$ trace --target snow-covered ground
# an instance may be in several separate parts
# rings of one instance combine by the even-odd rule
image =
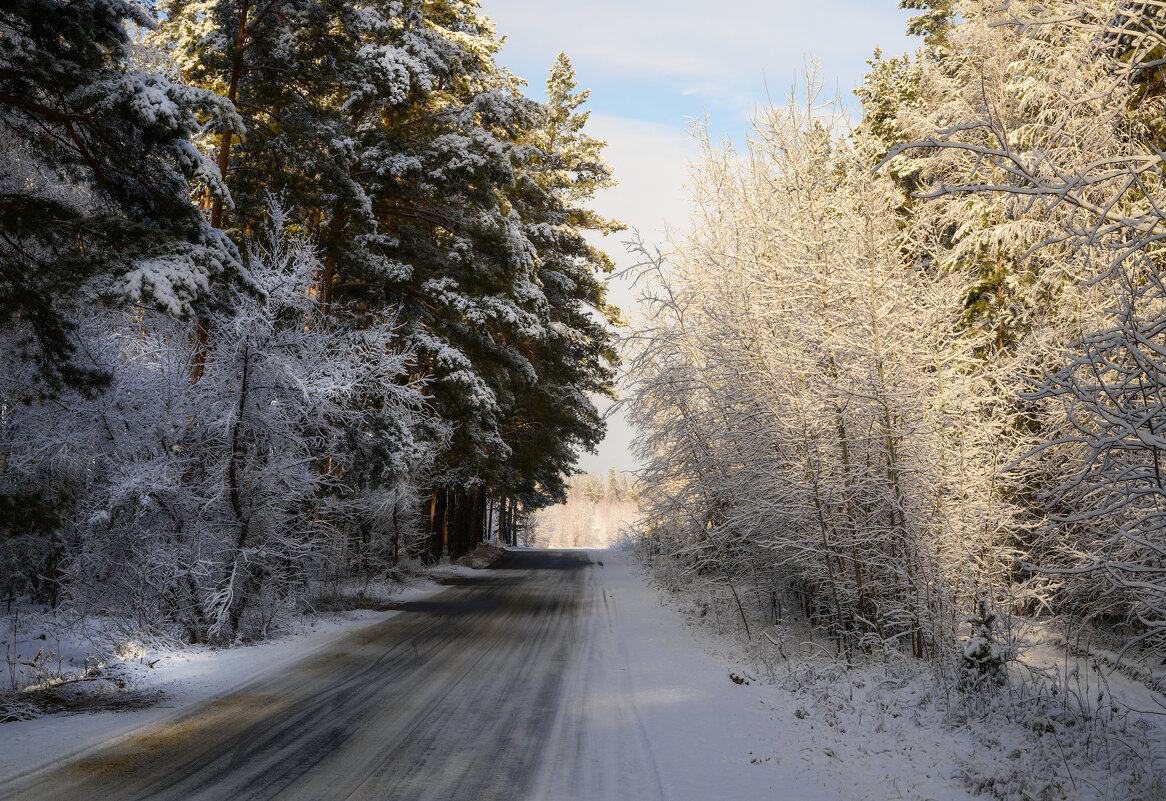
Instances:
[[[677,582],[672,578],[666,591],[657,580],[661,601],[684,616],[690,636],[728,672],[752,682],[747,688],[771,717],[772,726],[750,726],[753,757],[762,763],[794,764],[828,798],[883,799],[948,799],[984,797],[1013,801],[1069,799],[1166,800],[1166,696],[1121,671],[1111,671],[1113,654],[1094,649],[1090,658],[1073,653],[1048,625],[1028,625],[1009,685],[970,699],[937,679],[926,665],[904,658],[848,666],[796,628],[767,627],[753,620],[752,643],[742,635],[732,605],[696,582]]]
[[[594,581],[609,615],[597,615],[588,657],[572,667],[557,747],[583,751],[579,764],[595,766],[591,773],[564,774],[560,767],[575,759],[566,753],[548,759],[543,790],[535,798],[603,798],[587,789],[613,786],[602,774],[648,763],[654,765],[659,794],[642,787],[644,797],[686,801],[780,799],[787,801],[914,799],[949,801],[974,797],[960,777],[956,756],[972,747],[970,735],[947,732],[922,690],[891,681],[893,692],[882,686],[859,686],[853,699],[841,683],[819,685],[813,693],[799,694],[749,678],[754,669],[724,654],[731,641],[691,627],[677,608],[653,589],[628,552],[594,551],[591,558],[603,564]],[[629,729],[641,730],[648,754],[626,734]],[[583,737],[561,736],[573,729]]]

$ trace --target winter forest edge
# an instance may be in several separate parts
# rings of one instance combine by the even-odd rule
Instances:
[[[1040,7],[973,0],[903,0],[923,45],[913,57],[873,57],[856,106],[825,93],[812,61],[787,99],[758,108],[747,141],[731,144],[697,123],[690,220],[656,244],[631,236],[640,308],[624,317],[605,297],[612,260],[584,237],[624,229],[589,206],[612,181],[566,54],[551,64],[544,102],[524,96],[524,82],[495,63],[501,42],[476,1],[170,0],[149,11],[127,0],[22,0],[0,14],[0,599],[72,619],[103,620],[138,641],[227,645],[268,637],[286,620],[343,588],[464,556],[485,540],[555,547],[629,546],[677,603],[734,635],[773,683],[825,687],[843,670],[870,670],[906,682],[924,674],[954,725],[998,720],[1025,730],[1036,745],[1029,776],[968,773],[975,790],[1002,798],[1164,797],[1166,748],[1108,688],[1094,698],[1070,684],[1074,670],[1138,681],[1160,706],[1166,645],[1166,284],[1163,280],[1166,5],[1154,2],[1056,0]],[[577,475],[576,458],[604,438],[595,399],[617,395],[639,433],[637,477]],[[1041,644],[1064,649],[1055,673],[1036,671],[1025,657]],[[1104,785],[1081,797],[1074,773]],[[794,650],[816,654],[789,668]]]
[[[157,634],[222,644],[262,634],[267,622],[326,577],[392,570],[402,554],[423,561],[462,556],[491,531],[513,542],[519,512],[560,500],[577,454],[601,440],[604,426],[590,397],[612,393],[613,336],[601,276],[611,262],[582,239],[582,231],[620,228],[580,205],[611,180],[597,142],[582,131],[587,118],[566,55],[552,65],[545,104],[522,97],[519,80],[494,65],[497,37],[474,3],[168,2],[156,16],[130,3],[21,3],[4,11],[5,125],[3,452],[4,595],[126,616]]]

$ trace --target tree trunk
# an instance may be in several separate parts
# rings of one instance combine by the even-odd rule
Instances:
[[[466,497],[464,489],[449,490],[449,510],[448,514],[449,522],[447,526],[446,548],[448,555],[451,560],[459,558],[465,553],[464,545],[465,539],[465,517]]]
[[[228,464],[228,499],[239,530],[235,546],[233,575],[232,581],[238,581],[230,602],[228,613],[232,637],[237,633],[250,591],[252,572],[249,560],[241,559],[241,553],[247,545],[249,537],[249,519],[243,508],[238,471],[241,447],[241,431],[249,390],[249,374],[250,354],[248,349],[244,349],[239,399],[231,435],[231,452]],[[241,570],[237,578],[233,576]]]
[[[494,512],[494,496],[492,491],[486,493],[485,533],[485,539],[490,539],[493,534]]]
[[[400,531],[398,511],[398,504],[396,501],[393,506],[392,517],[393,529],[392,550],[390,560],[390,565],[395,568],[398,564],[400,545]]]
[[[475,547],[486,539],[486,531],[485,533],[486,519],[487,493],[483,487],[478,487],[474,493],[474,511],[471,547]]]
[[[448,494],[446,489],[440,487],[434,491],[432,511],[430,522],[429,550],[428,555],[434,564],[440,560],[446,545],[447,525],[447,508]]]
[[[249,0],[243,0],[240,7],[239,25],[236,36],[234,61],[228,83],[227,97],[234,107],[237,101],[239,83],[243,69],[245,42],[247,38],[247,19],[250,5]],[[204,372],[209,338],[209,321],[205,318],[199,318],[196,323],[193,337],[195,346],[194,358],[191,373],[192,383],[196,383]],[[217,165],[224,182],[228,172],[233,133],[225,122],[221,131],[217,159]],[[222,229],[224,210],[222,198],[214,198],[211,205],[210,224],[212,228]]]

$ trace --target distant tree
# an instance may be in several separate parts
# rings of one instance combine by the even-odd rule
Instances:
[[[584,498],[593,503],[598,503],[602,502],[605,496],[605,489],[603,479],[601,475],[590,473],[583,475],[581,491]]]
[[[606,497],[609,502],[620,502],[625,500],[623,489],[617,476],[615,468],[613,467],[608,469],[607,480],[607,488]]]

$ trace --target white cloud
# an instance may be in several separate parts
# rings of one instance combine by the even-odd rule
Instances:
[[[591,135],[607,142],[606,158],[619,182],[618,186],[600,193],[591,205],[601,214],[619,219],[640,232],[646,242],[660,242],[665,224],[683,225],[690,214],[686,185],[689,163],[699,155],[694,142],[681,131],[665,125],[593,113],[589,120],[588,130]],[[582,469],[603,473],[610,465],[622,470],[638,467],[630,452],[630,443],[635,433],[622,414],[617,412],[608,417],[608,433],[597,455],[585,455],[580,462]],[[606,237],[590,236],[592,243],[608,252],[620,268],[630,267],[636,261],[620,244],[626,235],[615,234]],[[629,313],[635,303],[630,279],[613,278],[609,282],[609,300]]]
[[[907,13],[897,10],[895,0],[817,0],[719,0],[715,3],[675,0],[668,1],[592,0],[584,5],[513,0],[484,0],[484,10],[513,44],[524,49],[546,49],[541,59],[549,65],[554,53],[563,48],[590,75],[633,73],[635,79],[675,78],[712,95],[743,84],[752,90],[764,69],[772,75],[797,69],[806,53],[821,57],[830,72],[845,75],[843,90],[848,90],[861,78],[862,64],[877,43],[891,53],[911,46],[903,32]]]
[[[593,136],[606,142],[605,158],[612,167],[619,186],[599,194],[593,205],[600,213],[617,218],[638,229],[648,238],[660,229],[666,220],[674,224],[682,223],[688,216],[686,185],[688,175],[687,166],[698,154],[695,144],[688,136],[674,127],[649,122],[593,113],[589,119],[587,131]]]

